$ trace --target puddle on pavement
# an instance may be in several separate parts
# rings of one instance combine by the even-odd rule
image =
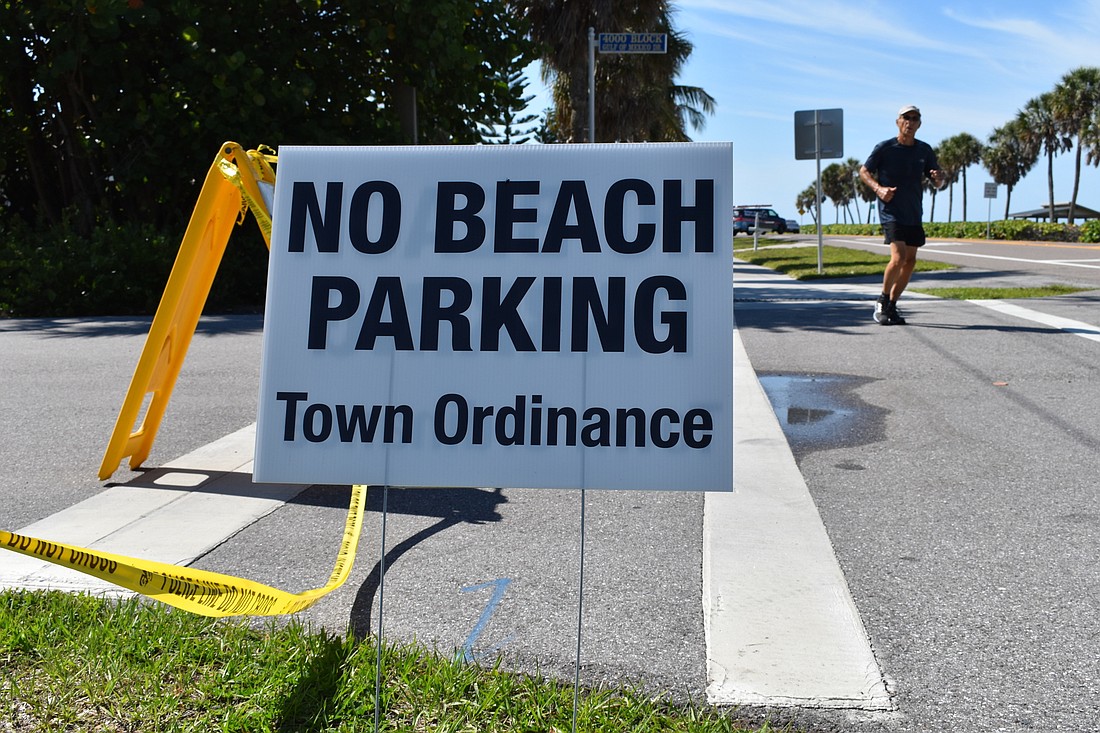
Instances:
[[[833,448],[862,445],[880,439],[885,410],[866,403],[855,393],[855,389],[870,380],[850,376],[762,373],[757,376],[769,399],[792,449],[797,453]]]

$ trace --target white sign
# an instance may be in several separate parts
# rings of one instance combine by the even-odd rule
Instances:
[[[280,148],[274,205],[254,476],[260,482],[389,484],[394,485],[709,490],[732,489],[732,145],[726,144],[557,145],[340,148]]]

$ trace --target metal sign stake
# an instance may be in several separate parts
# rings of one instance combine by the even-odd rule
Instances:
[[[582,487],[581,494],[579,569],[579,584],[576,657],[573,706],[572,733],[576,733],[578,713],[580,681],[583,614],[585,541],[585,522],[586,490]]]
[[[381,544],[379,583],[379,597],[376,661],[375,701],[374,729],[375,733],[380,730],[381,688],[383,641],[383,613],[386,543],[386,534],[388,495],[389,486],[385,484],[383,488],[382,509]]]
[[[591,144],[596,142],[595,129],[595,51],[596,47],[595,30],[591,26],[588,30],[588,105],[588,140]]]
[[[819,110],[814,110],[814,119],[815,150],[816,172],[816,192],[815,203],[817,211],[817,271],[819,275],[823,275],[823,226],[821,216],[821,147],[820,132],[821,126]]]

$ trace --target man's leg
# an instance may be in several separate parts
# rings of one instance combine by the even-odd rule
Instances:
[[[882,325],[904,324],[904,319],[897,315],[895,303],[907,286],[915,266],[918,247],[910,246],[903,242],[895,240],[891,244],[891,258],[884,271],[883,286],[882,294],[876,304],[874,320]]]
[[[894,241],[891,245],[891,258],[885,270],[883,290],[891,302],[896,302],[907,286],[916,265],[918,248],[899,241]]]

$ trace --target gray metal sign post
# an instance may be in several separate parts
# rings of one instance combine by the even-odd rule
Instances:
[[[595,30],[591,26],[588,30],[588,139],[590,143],[596,143],[595,124],[595,52],[598,46],[600,53],[667,53],[667,34],[659,33],[601,33],[597,42]],[[575,668],[572,732],[576,733],[581,661],[581,647],[583,616],[584,572],[585,504],[585,489],[581,488],[580,529],[579,587],[578,600],[577,644]]]
[[[594,28],[589,27],[588,32],[588,107],[588,141],[593,144],[596,140],[595,133],[595,51],[596,45]]]
[[[617,53],[642,54],[667,53],[667,33],[602,33],[597,35],[591,26],[588,30],[588,84],[589,88],[588,105],[588,142],[595,142],[595,53],[598,47],[599,53]]]
[[[795,160],[815,159],[817,168],[815,205],[817,221],[818,251],[818,274],[823,274],[823,241],[821,211],[821,158],[843,158],[843,109],[827,109],[795,112]]]

